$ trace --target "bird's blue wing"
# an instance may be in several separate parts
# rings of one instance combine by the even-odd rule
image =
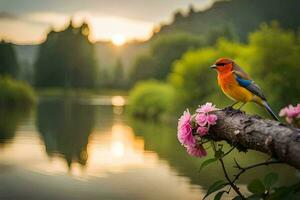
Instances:
[[[266,100],[266,98],[263,93],[261,89],[259,87],[253,80],[249,80],[241,78],[241,77],[236,74],[234,75],[236,75],[236,79],[238,83],[241,87],[243,87],[251,92],[257,96],[264,100]]]

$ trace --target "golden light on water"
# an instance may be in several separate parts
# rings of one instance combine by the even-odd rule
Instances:
[[[124,106],[126,102],[124,98],[125,97],[119,96],[113,96],[111,100],[113,106]]]
[[[122,157],[124,154],[124,144],[120,141],[116,141],[112,143],[111,148],[112,155],[116,157]]]
[[[47,152],[47,144],[43,139],[33,124],[34,120],[26,121],[26,125],[20,126],[16,132],[14,139],[4,147],[0,148],[1,158],[0,156],[1,169],[9,169],[8,173],[1,173],[4,178],[13,176],[24,182],[29,180],[35,184],[39,184],[41,179],[43,185],[45,181],[50,180],[51,188],[57,183],[57,188],[62,186],[65,188],[62,192],[74,190],[74,186],[78,189],[78,193],[85,192],[88,185],[93,194],[102,196],[104,191],[104,195],[111,195],[118,191],[118,196],[125,196],[129,194],[136,196],[149,196],[153,194],[153,190],[148,190],[145,186],[145,180],[147,180],[146,185],[157,190],[161,193],[162,199],[168,199],[169,194],[174,192],[175,187],[178,194],[174,194],[174,196],[182,195],[179,199],[197,199],[203,191],[191,189],[188,180],[177,176],[172,168],[165,162],[161,162],[157,153],[150,151],[146,151],[144,138],[136,135],[133,129],[121,120],[119,116],[115,116],[113,123],[104,127],[100,119],[97,124],[91,131],[88,137],[88,143],[87,148],[80,152],[80,158],[88,159],[84,165],[77,161],[77,157],[72,157],[72,162],[69,166],[66,159],[66,151],[62,150],[50,156]],[[105,186],[103,190],[98,190],[101,185]]]
[[[126,40],[126,39],[123,35],[119,34],[115,34],[117,35],[113,35],[111,39],[112,43],[117,46],[121,46],[125,44]]]

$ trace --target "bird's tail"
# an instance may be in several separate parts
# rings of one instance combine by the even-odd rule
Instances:
[[[263,106],[265,107],[268,112],[273,118],[274,120],[279,121],[279,119],[276,115],[272,110],[266,101],[262,101]]]

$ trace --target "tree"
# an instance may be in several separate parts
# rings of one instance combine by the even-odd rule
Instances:
[[[141,80],[144,80],[154,78],[155,70],[154,72],[155,66],[155,61],[152,56],[151,56],[147,54],[144,54],[137,57],[133,66],[130,72],[131,81],[131,85],[133,85],[137,82]]]
[[[186,52],[203,46],[203,42],[201,38],[185,34],[178,34],[171,36],[164,36],[157,38],[151,43],[150,50],[149,54],[138,56],[131,72],[131,79],[135,81],[140,80],[150,79],[165,80],[168,75],[171,71],[172,63],[178,59]]]
[[[171,70],[172,63],[178,59],[186,52],[189,50],[192,50],[201,47],[203,44],[201,39],[197,37],[192,36],[183,34],[179,34],[177,35],[165,37],[161,37],[154,41],[151,46],[151,54],[154,58],[156,60],[155,73],[155,78],[162,80],[165,79]]]
[[[114,87],[119,88],[125,88],[127,86],[126,83],[124,71],[124,69],[121,59],[117,59],[116,63],[113,70],[113,83]]]
[[[89,26],[84,22],[80,27],[76,28],[72,26],[72,21],[70,25],[64,30],[60,32],[56,32],[52,31],[48,34],[47,39],[40,47],[37,60],[35,64],[35,84],[39,87],[49,87],[84,88],[90,88],[95,86],[96,82],[97,70],[96,61],[94,57],[94,45],[88,41],[89,31]]]
[[[266,91],[270,104],[274,106],[277,110],[284,105],[291,103],[293,104],[300,100],[300,80],[298,76],[300,68],[300,44],[296,34],[293,32],[284,30],[275,22],[269,25],[263,24],[260,29],[251,34],[249,38],[249,55],[245,58],[245,62],[251,67],[250,70],[252,74],[257,80],[261,86]]]
[[[0,41],[0,75],[9,75],[16,78],[18,74],[18,66],[16,54],[14,49],[11,43],[7,43],[3,41]]]

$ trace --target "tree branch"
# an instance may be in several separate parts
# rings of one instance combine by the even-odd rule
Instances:
[[[266,119],[262,119],[258,116],[252,116],[236,110],[229,107],[223,110],[216,111],[215,113],[218,117],[217,124],[210,128],[210,137],[216,141],[225,140],[229,143],[237,147],[238,149],[243,150],[251,149],[266,153],[270,155],[274,158],[282,162],[284,162],[300,170],[300,129],[298,129],[276,121]]]
[[[234,147],[229,150],[229,151],[219,158],[218,159],[221,164],[223,172],[224,172],[224,175],[228,183],[231,187],[229,188],[233,188],[236,193],[240,196],[242,200],[246,199],[245,198],[242,193],[241,193],[239,189],[230,178],[227,172],[223,159],[223,157],[230,153],[235,147]],[[214,142],[212,141],[211,143],[214,151],[216,155],[217,150]],[[227,193],[229,193],[228,191]]]
[[[240,171],[235,176],[235,177],[232,182],[234,183],[238,180],[240,176],[248,170],[252,169],[256,167],[263,166],[267,166],[273,164],[281,164],[282,162],[275,160],[263,162],[247,166],[248,167],[242,167],[238,164],[236,160],[235,159],[236,166]]]
[[[245,198],[242,193],[241,193],[239,189],[229,177],[226,169],[225,166],[224,162],[222,158],[219,159],[219,160],[221,164],[224,174],[225,177],[232,189],[233,188],[234,190],[241,198],[242,199],[244,200]]]

